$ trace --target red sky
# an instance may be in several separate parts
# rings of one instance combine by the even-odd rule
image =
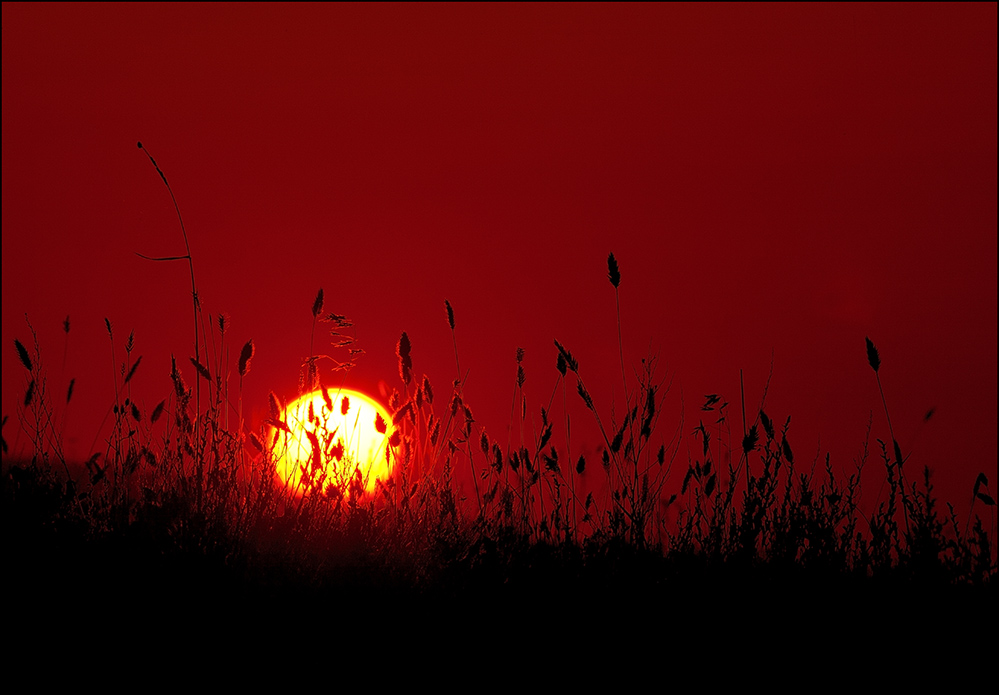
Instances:
[[[730,401],[734,447],[741,437],[739,370],[745,371],[747,409],[756,410],[774,356],[766,411],[780,423],[789,415],[799,462],[830,451],[834,464],[850,472],[873,411],[873,437],[890,437],[863,341],[869,334],[882,352],[881,374],[898,438],[913,467],[931,466],[942,496],[964,506],[979,469],[995,484],[997,452],[996,4],[798,5],[3,5],[3,389],[4,437],[18,452],[28,445],[15,417],[25,384],[12,339],[30,342],[25,313],[37,331],[52,393],[62,394],[71,376],[77,385],[66,431],[72,453],[87,454],[112,399],[111,356],[103,318],[116,326],[118,362],[130,329],[143,360],[135,385],[145,409],[169,394],[169,356],[192,353],[190,290],[184,264],[144,262],[134,254],[182,255],[183,243],[168,193],[135,143],[141,139],[167,173],[187,224],[204,309],[231,315],[233,351],[251,337],[258,348],[247,383],[247,401],[261,414],[269,390],[293,397],[301,361],[309,352],[312,299],[323,286],[327,309],[353,318],[364,354],[349,384],[377,393],[377,383],[399,384],[394,347],[404,329],[412,339],[414,367],[444,393],[455,372],[443,301],[454,304],[467,400],[492,437],[506,439],[518,347],[525,347],[529,408],[534,419],[555,385],[555,337],[571,350],[606,417],[621,394],[613,289],[607,281],[606,256],[612,250],[621,264],[622,337],[629,365],[655,350],[675,382],[665,405],[666,437],[685,412],[683,459],[705,394],[718,393]],[[72,318],[65,364],[62,319]]]

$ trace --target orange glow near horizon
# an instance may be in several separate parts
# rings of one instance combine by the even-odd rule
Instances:
[[[346,497],[356,492],[369,493],[376,489],[378,480],[386,482],[391,472],[395,457],[390,441],[394,431],[390,417],[385,408],[363,393],[346,389],[324,391],[320,390],[305,395],[288,405],[280,416],[289,430],[272,429],[272,437],[277,434],[274,455],[279,480],[298,495],[310,490],[328,492],[339,489]]]

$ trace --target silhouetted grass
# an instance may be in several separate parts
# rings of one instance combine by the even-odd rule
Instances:
[[[455,353],[456,378],[443,389],[416,377],[410,336],[403,332],[397,344],[400,384],[389,403],[396,429],[394,474],[372,494],[360,495],[349,472],[322,480],[308,475],[299,489],[275,483],[274,447],[283,407],[271,393],[270,417],[254,431],[243,420],[243,381],[249,377],[254,342],[245,341],[232,372],[226,318],[205,319],[195,293],[194,387],[187,383],[175,358],[170,375],[174,389],[148,414],[130,398],[142,357],[133,358],[133,335],[120,346],[108,321],[115,394],[107,446],[76,467],[64,456],[60,415],[71,403],[57,404],[50,394],[38,341],[13,341],[27,383],[16,423],[32,444],[30,458],[11,460],[5,440],[2,478],[3,547],[8,592],[29,590],[36,596],[58,595],[72,586],[78,601],[96,605],[153,599],[166,606],[217,600],[240,605],[266,600],[282,610],[374,610],[371,601],[445,600],[461,597],[568,609],[622,601],[634,619],[668,597],[691,613],[724,612],[747,601],[789,607],[797,600],[844,605],[896,603],[903,596],[972,596],[960,607],[974,616],[980,595],[995,596],[995,505],[984,472],[974,481],[969,516],[962,525],[951,506],[941,510],[928,469],[903,475],[906,458],[892,432],[847,472],[797,462],[789,439],[790,417],[782,423],[762,408],[744,426],[741,450],[730,452],[710,426],[666,422],[662,405],[672,383],[651,354],[629,378],[625,363],[620,314],[621,271],[616,258],[608,256],[608,277],[615,293],[624,401],[605,405],[594,400],[583,376],[618,367],[581,365],[567,346],[554,339],[554,386],[548,403],[529,405],[522,389],[526,376],[519,350],[510,425],[520,438],[506,445],[492,439],[465,401],[457,337],[460,321],[449,299],[443,303]],[[348,318],[325,311],[322,289],[311,306],[313,337],[319,320],[333,324],[334,349],[346,352],[343,359],[313,353],[302,365],[301,391],[332,389],[358,355]],[[570,423],[582,411],[602,441],[598,460],[586,460],[573,445]],[[888,498],[867,509],[861,497],[860,478],[865,465],[882,469]],[[873,341],[866,339],[867,356],[879,385],[882,362]],[[701,412],[722,415],[724,398],[707,396]],[[331,451],[315,442],[314,458],[331,462]],[[681,443],[692,435],[695,445],[684,461]],[[468,484],[458,485],[455,471],[469,472]]]
[[[540,409],[540,431],[529,436],[522,364],[518,358],[513,430],[524,433],[520,442],[506,446],[490,439],[464,401],[459,377],[442,400],[427,377],[414,379],[410,339],[404,332],[398,344],[401,387],[390,400],[398,433],[396,471],[370,495],[348,494],[349,476],[295,490],[275,484],[274,434],[282,404],[272,403],[272,417],[255,433],[227,417],[232,400],[240,402],[254,347],[245,342],[237,362],[238,393],[230,394],[225,320],[220,320],[208,363],[190,360],[209,397],[203,411],[193,406],[192,389],[173,362],[173,393],[146,416],[129,397],[142,357],[132,359],[132,335],[125,343],[107,448],[74,469],[64,456],[39,348],[13,341],[28,384],[16,418],[34,446],[30,460],[3,460],[4,555],[24,575],[23,584],[56,589],[69,577],[103,600],[121,596],[123,586],[142,587],[143,596],[165,592],[176,600],[209,594],[320,597],[372,592],[422,598],[494,593],[526,599],[550,592],[570,602],[610,591],[649,597],[682,589],[699,595],[734,584],[760,595],[807,591],[944,590],[995,585],[994,504],[984,472],[974,482],[972,511],[962,525],[951,506],[941,512],[928,469],[907,485],[900,445],[881,441],[853,472],[836,473],[827,454],[824,466],[800,467],[789,442],[789,418],[781,426],[761,409],[743,437],[741,452],[726,452],[703,423],[693,428],[697,454],[679,462],[683,423],[662,436],[662,401],[670,385],[652,356],[626,385],[625,406],[607,420],[583,383],[584,367],[556,340],[554,397]],[[570,456],[570,437],[557,436],[574,392],[604,441],[599,462]],[[873,509],[864,509],[858,481],[869,457],[883,469],[889,495]],[[472,472],[472,497],[454,481],[459,466]],[[604,480],[583,497],[580,478],[595,471]],[[303,365],[309,384],[323,383],[312,357]],[[867,351],[876,374],[882,363],[870,339]],[[708,396],[702,410],[712,412],[723,399]],[[455,331],[455,310],[446,302],[448,328]],[[311,312],[316,319],[322,309],[320,292]]]

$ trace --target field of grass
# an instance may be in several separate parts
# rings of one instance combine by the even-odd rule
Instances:
[[[224,320],[212,325],[214,352],[192,358],[199,383],[188,385],[174,364],[174,392],[150,413],[141,413],[128,396],[137,367],[128,337],[107,446],[81,465],[65,460],[58,426],[60,405],[48,391],[37,342],[13,341],[27,378],[15,426],[34,443],[30,460],[4,459],[2,480],[3,548],[8,586],[35,596],[72,595],[72,601],[99,606],[153,602],[164,607],[224,602],[234,607],[270,601],[277,610],[373,611],[391,605],[449,603],[457,598],[511,605],[544,605],[568,613],[606,597],[627,597],[638,614],[659,607],[703,613],[766,605],[771,613],[835,599],[842,606],[898,604],[898,596],[929,597],[974,613],[985,598],[994,606],[996,568],[994,503],[984,471],[974,483],[972,508],[964,520],[935,497],[929,471],[908,470],[897,442],[878,440],[853,472],[797,463],[784,426],[762,410],[749,417],[741,448],[717,463],[719,447],[703,424],[693,429],[697,456],[679,459],[681,428],[660,418],[667,384],[650,359],[630,381],[621,355],[628,405],[611,418],[593,401],[573,353],[557,342],[557,384],[536,435],[517,448],[492,441],[475,421],[458,381],[441,390],[414,379],[407,334],[397,345],[401,383],[390,404],[397,432],[394,475],[371,494],[359,494],[354,477],[306,477],[294,486],[275,484],[274,444],[281,432],[281,407],[274,396],[269,420],[252,433],[243,420],[242,386],[253,361],[253,343],[244,345],[230,375]],[[596,462],[574,454],[565,419],[569,399],[580,399],[604,443]],[[858,484],[863,465],[882,469],[887,496],[872,508],[865,507]],[[321,290],[312,308],[313,319],[349,329],[347,318],[324,312]],[[303,366],[303,388],[326,387],[312,357]],[[881,359],[872,341],[866,343],[872,378],[877,379]],[[313,462],[332,462],[334,454],[316,440]],[[597,471],[602,483],[584,494],[583,477]],[[611,255],[608,276],[616,293],[621,274]],[[527,409],[521,409],[514,430],[524,431]],[[454,331],[454,312],[446,302],[447,325]],[[349,339],[341,347],[350,358]]]
[[[511,430],[521,434],[516,445],[490,440],[465,401],[461,379],[442,387],[414,378],[409,335],[403,332],[397,345],[400,382],[388,405],[393,427],[393,475],[363,495],[364,480],[332,437],[312,436],[309,461],[294,483],[277,483],[275,446],[287,429],[283,406],[272,393],[269,418],[252,429],[244,416],[243,385],[250,373],[255,346],[247,341],[233,361],[225,317],[205,317],[199,302],[190,248],[185,256],[152,261],[187,261],[192,293],[195,383],[188,385],[174,361],[172,394],[146,413],[131,400],[131,387],[142,358],[133,358],[133,335],[122,344],[107,321],[115,375],[113,417],[102,448],[81,464],[66,460],[59,422],[72,400],[72,381],[64,400],[50,394],[37,339],[13,342],[25,374],[25,390],[11,426],[31,442],[31,455],[8,456],[6,414],[0,487],[5,595],[9,601],[32,599],[55,610],[184,609],[196,606],[332,617],[397,612],[408,606],[521,610],[571,620],[647,622],[685,616],[709,624],[720,616],[760,624],[779,616],[796,621],[820,608],[828,616],[877,614],[924,625],[931,615],[954,614],[976,621],[984,607],[995,616],[996,508],[985,471],[976,478],[966,519],[936,498],[929,469],[911,471],[893,433],[887,395],[880,391],[890,436],[866,446],[854,470],[835,470],[828,459],[803,465],[796,458],[783,425],[764,411],[744,413],[741,447],[726,446],[711,428],[666,422],[662,409],[669,382],[651,356],[630,376],[622,346],[619,365],[580,366],[569,348],[555,340],[556,380],[549,403],[529,418],[523,394],[524,373],[519,352]],[[301,371],[301,392],[320,390],[331,411],[338,372],[319,369],[349,366],[357,354],[347,317],[325,311],[322,289],[312,305],[313,345]],[[597,461],[584,458],[570,428],[570,401],[581,403],[601,444]],[[625,403],[595,403],[583,375],[620,372]],[[337,356],[316,354],[313,336],[320,321],[332,325]],[[885,493],[865,504],[860,483],[864,469],[878,468]],[[880,390],[880,354],[871,339],[866,340],[867,359]],[[612,253],[607,276],[619,304],[620,268]],[[445,300],[446,323],[454,336],[456,314]],[[701,411],[717,411],[718,397],[707,397]]]

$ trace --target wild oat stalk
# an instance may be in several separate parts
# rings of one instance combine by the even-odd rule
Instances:
[[[166,261],[187,260],[189,267],[193,307],[195,361],[201,363],[200,354],[199,321],[200,303],[197,290],[192,256],[188,237],[179,206],[171,187],[165,175],[147,149],[143,147],[142,143],[138,141],[137,146],[146,155],[167,188],[176,211],[184,239],[186,254],[180,256],[158,257],[150,257],[137,252],[136,255],[143,259],[160,262]],[[200,416],[200,382],[196,381],[196,399],[197,415]]]
[[[445,300],[445,305],[448,323],[451,332],[456,365],[456,373],[459,380],[461,379],[461,372],[456,341],[455,324],[455,318],[453,308],[449,300]]]
[[[610,253],[607,260],[608,266],[608,279],[614,288],[615,292],[617,323],[619,342],[619,351],[621,371],[625,397],[626,406],[630,407],[628,400],[627,387],[627,381],[625,365],[623,354],[623,343],[619,288],[621,277],[618,263],[613,253]]]
[[[15,348],[22,366],[27,370],[27,384],[23,400],[18,409],[21,429],[30,436],[34,450],[32,460],[33,465],[41,458],[43,463],[48,462],[50,452],[60,461],[68,477],[72,480],[62,449],[62,442],[57,434],[54,415],[47,396],[46,377],[42,364],[37,334],[25,315],[32,338],[34,360],[29,356],[29,351],[18,339],[14,339]],[[30,429],[27,416],[27,412],[31,412]],[[3,453],[7,453],[6,441]]]
[[[889,432],[891,436],[895,461],[894,465],[898,471],[903,501],[903,516],[906,526],[907,534],[909,530],[908,509],[909,503],[907,495],[903,466],[904,461],[900,446],[894,434],[892,423],[879,373],[881,360],[877,349],[869,337],[865,337],[867,355],[869,364],[875,373],[889,428]]]
[[[468,431],[465,436],[466,452],[468,459],[480,517],[483,512],[483,501],[478,485],[478,477],[475,472],[472,450],[470,440],[472,418],[470,409],[464,403],[463,385],[464,381],[461,372],[456,340],[455,321],[455,314],[450,301],[445,299],[445,306],[448,324],[451,332],[457,372],[455,382],[456,394],[461,403],[466,419],[466,427]]]

